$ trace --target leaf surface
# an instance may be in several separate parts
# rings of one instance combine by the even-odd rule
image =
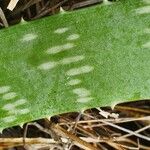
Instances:
[[[146,99],[150,99],[150,5],[149,1],[143,0],[121,0],[110,5],[100,5],[72,12],[68,12],[39,20],[14,26],[0,31],[0,37],[1,41],[0,46],[0,128],[4,128],[44,117],[72,111],[79,111],[87,108],[105,106],[113,106],[118,103],[134,100]]]

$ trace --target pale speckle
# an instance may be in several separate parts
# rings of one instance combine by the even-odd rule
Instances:
[[[146,48],[150,48],[150,42],[148,42],[144,44],[143,47]]]
[[[52,69],[58,65],[58,63],[56,62],[46,62],[48,63],[44,63],[38,66],[38,69],[44,70],[48,70]]]
[[[0,94],[5,94],[3,93],[9,92],[10,88],[10,86],[1,86],[0,89]]]
[[[60,28],[54,31],[54,33],[61,34],[67,32],[69,29],[65,27],[64,28]]]
[[[73,86],[74,85],[76,85],[81,83],[81,80],[77,79],[73,79],[71,80],[66,84]]]
[[[67,76],[67,80],[69,80],[71,78]]]
[[[82,98],[79,98],[78,97],[77,102],[82,103],[86,103],[92,100],[94,98],[90,97],[80,97]]]
[[[11,93],[7,93],[2,96],[3,99],[7,100],[15,98],[17,95],[15,92],[9,92]]]
[[[148,28],[144,30],[146,32],[144,33],[150,34],[150,29]]]
[[[20,39],[24,42],[25,42],[31,41],[37,38],[37,35],[32,33],[24,35],[22,39]]]
[[[68,70],[66,74],[69,76],[73,76],[81,74],[88,73],[92,71],[93,71],[94,67],[86,65],[87,66],[78,67],[80,68],[75,68]]]
[[[147,81],[150,86],[150,79],[147,80]]]
[[[14,109],[9,111],[10,114],[21,115],[27,114],[31,111],[27,108],[23,108],[25,109]]]
[[[16,106],[19,106],[24,104],[28,101],[25,99],[20,99],[14,102],[15,107]]]
[[[136,13],[139,14],[145,14],[150,13],[150,6],[147,6],[143,7],[136,9]]]
[[[72,43],[67,43],[67,44],[55,46],[47,50],[47,54],[55,54],[63,51],[68,50],[74,47],[75,45]]]
[[[79,56],[70,57],[62,59],[60,62],[60,64],[68,64],[80,61],[84,59],[85,57],[83,55],[79,55]]]
[[[16,117],[14,116],[9,116],[2,119],[2,120],[6,123],[14,122],[16,119]]]
[[[68,36],[67,40],[71,41],[74,40],[78,39],[80,36],[77,34],[73,34],[69,36]]]
[[[14,109],[15,109],[15,107],[25,104],[27,101],[26,99],[21,99],[14,102],[15,103],[10,103],[3,106],[3,109],[8,111]]]
[[[4,105],[2,109],[7,110],[7,111],[11,110],[15,108],[14,104],[9,104],[11,103]]]
[[[150,0],[143,0],[145,4],[150,4]]]
[[[90,91],[86,90],[88,89],[82,88],[75,88],[77,89],[73,89],[73,93],[78,95],[80,97],[86,97],[90,95],[91,94]]]
[[[26,114],[30,112],[31,111],[27,108],[23,109],[17,110],[19,114]]]

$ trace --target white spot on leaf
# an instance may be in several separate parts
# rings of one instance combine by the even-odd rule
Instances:
[[[68,84],[69,85],[73,86],[74,85],[80,84],[81,82],[81,80],[77,79],[73,79],[69,81]]]
[[[79,55],[79,56],[70,57],[62,59],[60,62],[60,63],[65,64],[70,64],[71,63],[80,61],[84,59],[85,57],[83,55]]]
[[[145,14],[150,13],[150,6],[147,6],[143,7],[136,9],[136,13],[139,14]]]
[[[79,98],[78,97],[77,102],[82,103],[86,103],[92,100],[94,98],[90,97],[80,97],[82,98]]]
[[[37,38],[37,35],[35,34],[26,34],[26,36],[25,34],[21,40],[24,42],[32,41],[33,40]]]
[[[143,47],[146,48],[150,48],[150,42],[148,42],[144,44]]]
[[[31,111],[27,108],[23,109],[17,110],[18,114],[26,114],[30,112]]]
[[[150,4],[150,0],[143,0],[145,4]]]
[[[2,119],[2,120],[6,123],[14,122],[16,119],[16,117],[14,116],[9,116]]]
[[[67,44],[56,46],[53,47],[47,50],[47,53],[50,54],[55,54],[63,51],[68,50],[74,47],[74,44],[72,43],[67,43]]]
[[[5,94],[3,93],[9,92],[10,88],[10,86],[1,86],[0,89],[0,94]]]
[[[11,110],[15,108],[14,104],[9,104],[11,103],[4,105],[2,109],[7,110],[7,111]]]
[[[27,101],[26,99],[21,99],[19,100],[18,100],[13,103],[11,103],[4,105],[3,109],[8,111],[12,109],[15,109],[15,107],[25,104]]]
[[[21,99],[14,102],[15,107],[16,106],[19,106],[24,104],[28,101],[25,99]]]
[[[27,108],[23,108],[25,109],[14,109],[9,111],[10,114],[19,115],[23,115],[29,113],[31,111]]]
[[[145,28],[145,33],[150,34],[150,29],[148,27],[146,30]]]
[[[11,93],[7,93],[2,96],[3,99],[7,100],[15,98],[17,95],[15,92],[9,92]]]
[[[90,91],[86,90],[88,89],[82,88],[75,88],[77,89],[73,89],[73,93],[78,95],[80,97],[86,97],[90,95],[91,94]]]
[[[77,34],[73,34],[69,36],[68,36],[67,40],[71,41],[74,40],[78,39],[80,36]]]
[[[81,74],[88,73],[92,71],[93,71],[94,68],[91,66],[86,65],[88,66],[84,66],[77,68],[75,68],[68,70],[66,74],[69,76],[73,76]]]
[[[69,29],[65,27],[66,28],[60,28],[54,31],[54,33],[60,34],[64,33],[69,30]]]
[[[52,69],[58,65],[58,63],[56,62],[46,62],[48,63],[44,63],[38,66],[38,69],[45,70],[47,70]]]

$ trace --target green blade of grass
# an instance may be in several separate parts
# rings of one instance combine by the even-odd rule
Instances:
[[[4,128],[44,117],[66,112],[79,111],[87,108],[105,106],[113,106],[118,103],[134,100],[146,99],[150,98],[150,42],[150,6],[148,1],[136,0],[120,0],[120,2],[113,3],[112,5],[101,5],[73,12],[68,12],[28,23],[22,24],[6,29],[0,31],[0,107],[0,128]]]

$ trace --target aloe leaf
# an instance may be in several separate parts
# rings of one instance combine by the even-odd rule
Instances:
[[[44,117],[72,111],[80,111],[87,108],[105,106],[113,106],[118,103],[134,100],[146,99],[150,99],[150,9],[150,4],[148,0],[121,0],[110,5],[100,5],[72,12],[67,12],[57,15],[28,23],[23,23],[0,31],[0,107],[0,128],[16,125]]]

